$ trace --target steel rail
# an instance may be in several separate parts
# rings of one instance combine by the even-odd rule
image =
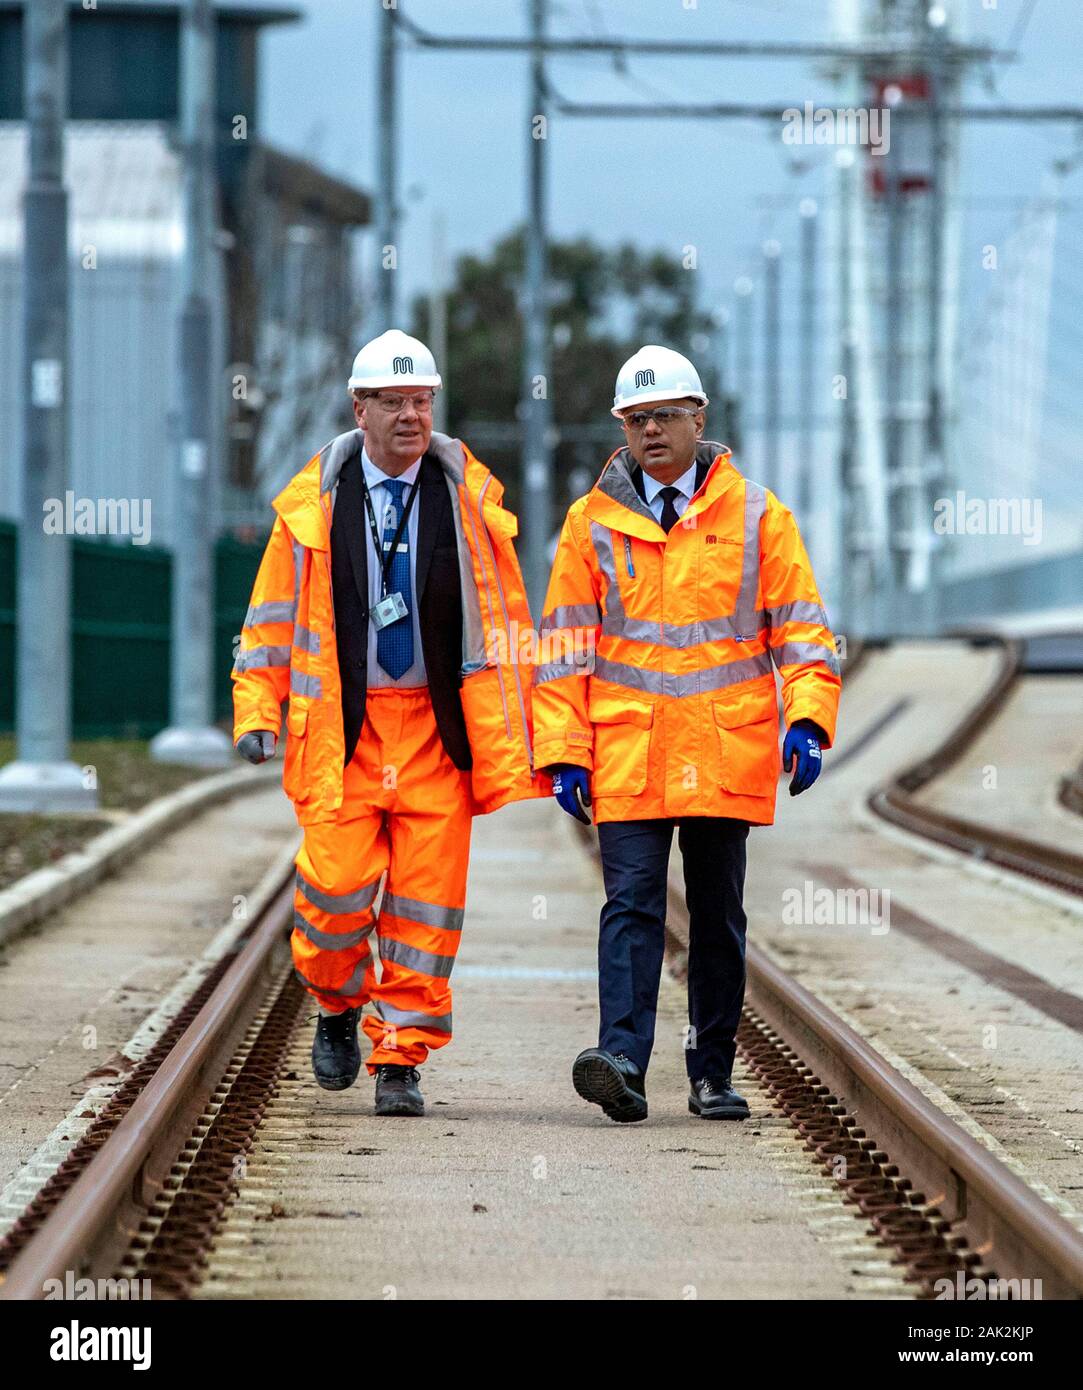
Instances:
[[[826,1005],[771,961],[757,946],[749,945],[747,955],[749,1002],[762,1018],[792,1046],[908,1178],[926,1194],[926,1205],[936,1208],[999,1279],[1041,1281],[1042,1298],[1083,1298],[1083,1235],[991,1152],[947,1116]]]
[[[996,677],[977,703],[937,747],[913,765],[896,774],[869,794],[866,805],[879,817],[918,836],[937,842],[983,863],[990,863],[1078,896],[1083,896],[1083,856],[925,805],[914,795],[952,766],[994,718],[1006,696],[1024,671],[1025,641],[1018,639],[981,639],[983,646],[993,641],[1002,648],[1002,661]],[[1065,779],[1061,783],[1060,800],[1072,809],[1071,788],[1074,779]]]
[[[1041,1281],[1041,1297],[1071,1299],[1083,1297],[1083,1235],[1000,1160],[940,1110],[828,1006],[777,965],[756,944],[746,944],[747,991],[746,1010],[752,1010],[789,1045],[813,1074],[805,1078],[811,1096],[819,1085],[827,1087],[891,1161],[925,1196],[924,1206],[935,1211],[965,1237],[968,1246],[1000,1279]],[[671,880],[668,894],[667,953],[678,974],[684,974],[688,945],[688,916],[681,889]]]
[[[278,973],[277,948],[285,948],[292,907],[292,865],[262,911],[253,932],[209,998],[117,1126],[12,1263],[0,1288],[0,1300],[42,1300],[47,1279],[62,1279],[69,1270],[77,1277],[110,1277],[169,1178],[170,1170]]]

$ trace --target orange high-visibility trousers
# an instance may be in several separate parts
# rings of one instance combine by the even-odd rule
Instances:
[[[374,1046],[366,1065],[371,1073],[380,1064],[420,1065],[430,1049],[444,1046],[452,1036],[452,1005],[449,978],[459,943],[464,912],[472,813],[469,773],[457,770],[445,751],[435,721],[427,688],[368,690],[365,719],[352,760],[345,769],[343,803],[335,819],[308,824],[298,853],[292,950],[296,974],[318,1002],[334,1011],[372,1003],[376,1013],[363,1015],[362,1025]],[[376,909],[380,881],[386,872],[382,899]],[[378,949],[381,969],[378,980],[374,949]]]

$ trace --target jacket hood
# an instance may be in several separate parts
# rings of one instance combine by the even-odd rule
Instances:
[[[272,501],[273,508],[287,525],[295,538],[310,548],[325,549],[329,548],[330,520],[336,488],[342,469],[349,460],[362,452],[365,431],[355,428],[337,436],[321,449]],[[448,478],[457,486],[465,483],[475,491],[490,473],[459,440],[434,431],[426,453],[436,458]],[[490,491],[496,501],[504,490],[494,481]],[[330,496],[325,510],[320,501],[324,496]]]
[[[637,492],[632,477],[635,462],[627,446],[623,446],[611,456],[598,480],[586,499],[585,510],[588,516],[604,524],[619,526],[646,539],[657,540],[659,527],[653,512]],[[705,480],[689,505],[688,512],[694,514],[713,502],[718,495],[742,477],[732,462],[730,448],[714,441],[705,440],[698,443],[694,461],[709,464]]]

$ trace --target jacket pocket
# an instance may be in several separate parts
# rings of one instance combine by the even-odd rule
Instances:
[[[518,730],[511,703],[515,699],[504,686],[501,669],[495,666],[486,666],[474,671],[464,671],[460,695],[472,760],[471,789],[476,802],[485,805],[507,794],[528,770],[526,749]]]
[[[634,796],[644,792],[647,782],[651,731],[655,708],[649,703],[612,695],[591,692],[588,702],[588,718],[594,730],[594,771],[592,781],[592,793],[603,796]]]
[[[303,800],[305,791],[303,771],[309,709],[308,704],[300,705],[291,699],[288,707],[286,720],[287,736],[283,776],[283,788],[292,801]]]
[[[734,698],[713,703],[713,711],[720,743],[720,785],[724,790],[739,794],[766,797],[772,796],[778,779],[781,757],[778,742],[778,722],[773,685],[770,690],[745,692]]]

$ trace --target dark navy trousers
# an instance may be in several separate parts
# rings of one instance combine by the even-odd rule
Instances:
[[[690,923],[688,970],[689,1028],[685,1061],[690,1079],[729,1077],[735,1057],[735,1037],[744,998],[746,916],[742,905],[749,823],[727,818],[691,817],[679,820],[653,819],[598,824],[606,901],[601,911],[599,949],[600,1047],[613,1054],[625,1053],[645,1074],[654,1042],[658,990],[663,962],[669,861],[674,825],[678,826]]]

